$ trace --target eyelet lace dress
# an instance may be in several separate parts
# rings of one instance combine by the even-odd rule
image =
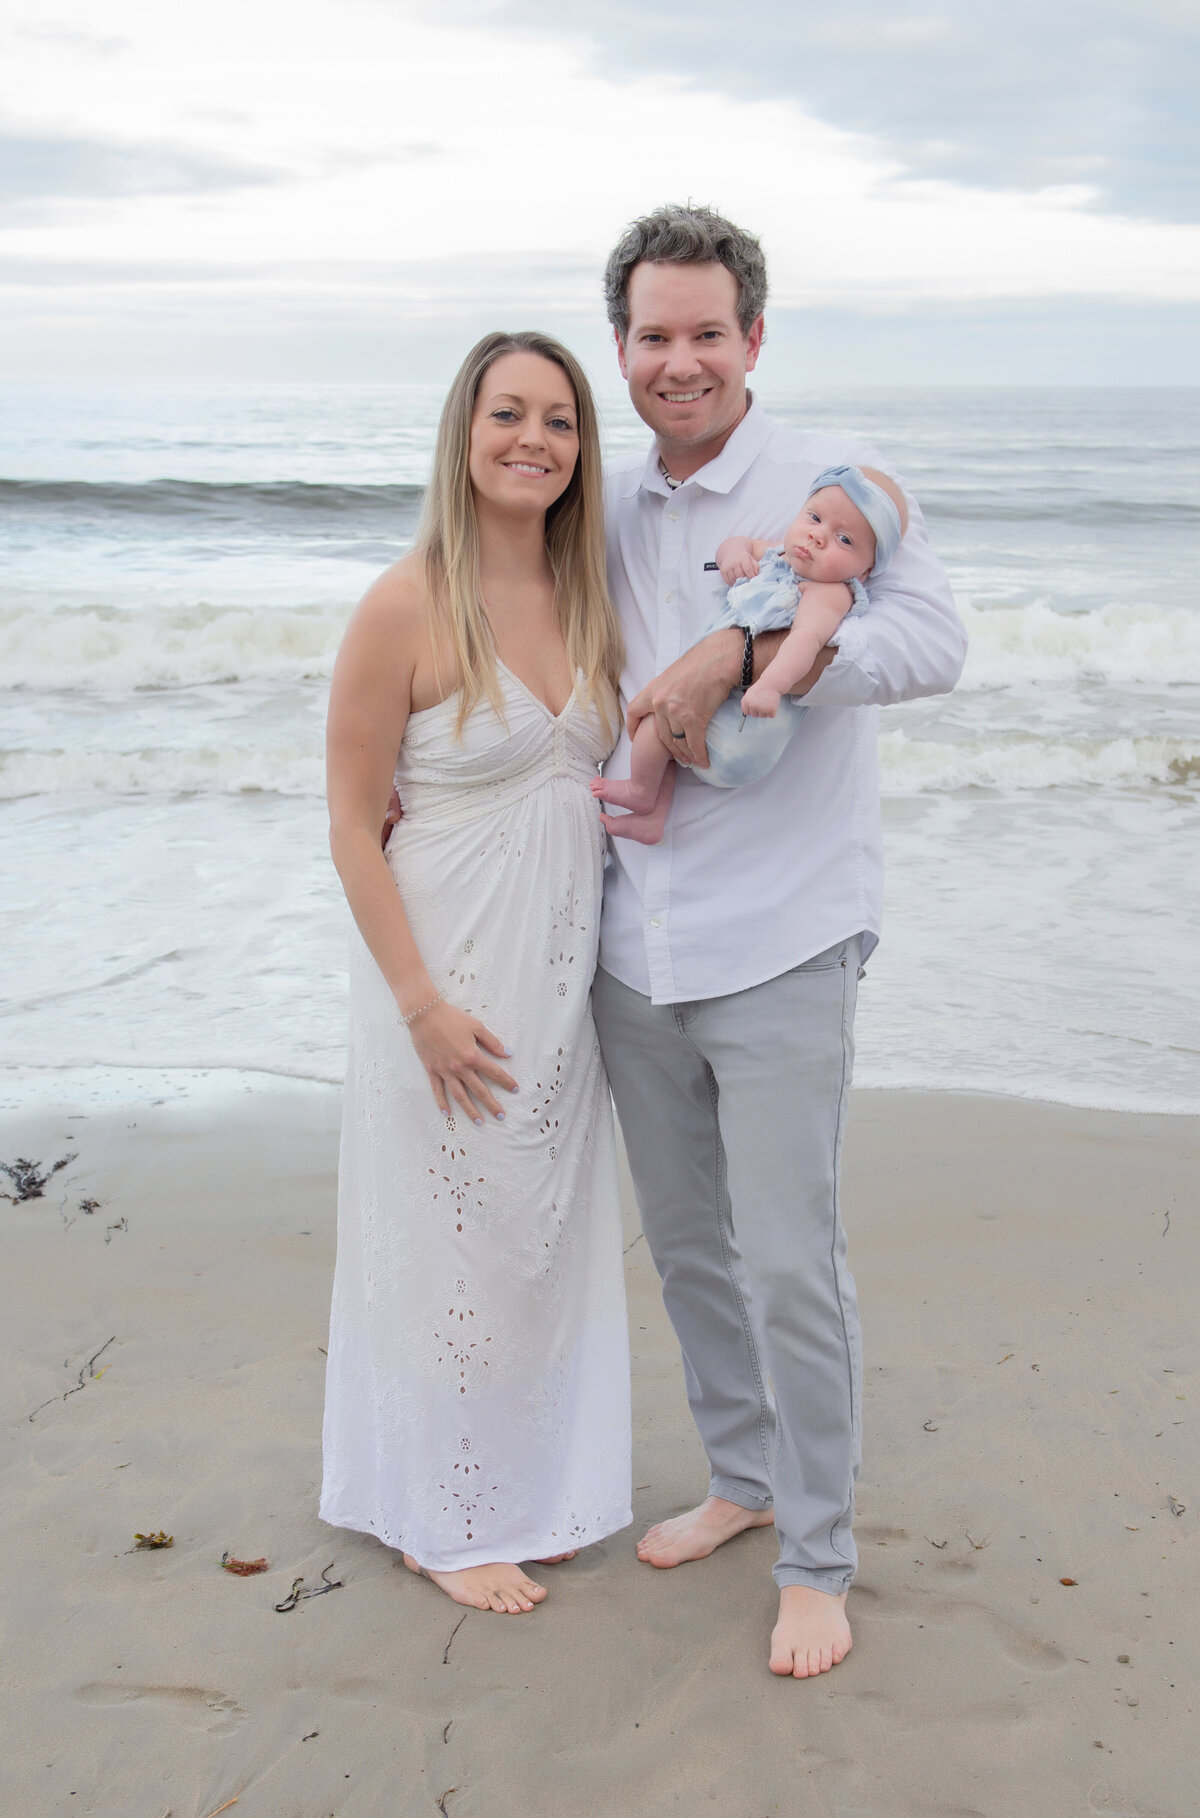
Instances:
[[[535,1558],[590,1544],[631,1522],[629,1373],[612,1112],[588,1000],[597,947],[604,840],[588,785],[609,748],[598,716],[575,693],[558,717],[501,666],[507,728],[482,701],[455,740],[453,700],[410,716],[395,775],[404,810],[386,855],[433,984],[507,1043],[519,1093],[498,1092],[507,1121],[443,1118],[388,987],[356,930],[351,933],[349,1046],[340,1162],[338,1242],[328,1359],[321,1517],[332,1525],[368,1532],[434,1570]]]

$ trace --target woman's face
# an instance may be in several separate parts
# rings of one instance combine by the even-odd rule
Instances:
[[[579,456],[578,413],[574,391],[564,371],[556,363],[537,354],[517,350],[498,357],[483,375],[472,419],[469,452],[469,472],[477,503],[484,501],[505,512],[543,515],[567,488]]]

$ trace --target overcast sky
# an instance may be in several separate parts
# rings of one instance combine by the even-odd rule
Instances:
[[[754,8],[710,0],[522,0],[207,0],[204,8],[163,0],[0,0],[0,375],[443,379],[482,328],[538,324],[563,332],[600,377],[610,371],[599,297],[599,267],[625,221],[667,199],[709,201],[762,235],[773,276],[764,380],[783,384],[906,381],[1200,382],[1199,6],[1196,1],[940,0],[905,11],[882,0],[763,0]]]

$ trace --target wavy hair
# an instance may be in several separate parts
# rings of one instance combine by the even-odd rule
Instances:
[[[434,634],[435,665],[446,648],[453,659],[459,693],[455,732],[460,737],[467,717],[482,697],[505,719],[494,642],[481,594],[478,521],[469,470],[471,425],[480,387],[489,367],[504,354],[528,351],[558,365],[574,391],[580,452],[568,486],[546,513],[546,546],[555,580],[557,610],[573,674],[583,671],[585,701],[598,707],[611,733],[617,728],[617,685],[623,659],[621,631],[607,588],[598,417],[591,389],[579,362],[556,339],[536,331],[488,333],[469,351],[451,386],[440,417],[431,476],[415,548],[423,561]]]

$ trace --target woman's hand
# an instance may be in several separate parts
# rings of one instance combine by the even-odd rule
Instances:
[[[505,1114],[489,1087],[489,1081],[510,1091],[517,1091],[517,1083],[493,1056],[508,1057],[506,1046],[479,1019],[443,1000],[421,1015],[409,1028],[416,1053],[425,1067],[438,1108],[449,1118],[454,1104],[463,1110],[477,1126],[483,1124],[479,1105],[503,1122]]]

